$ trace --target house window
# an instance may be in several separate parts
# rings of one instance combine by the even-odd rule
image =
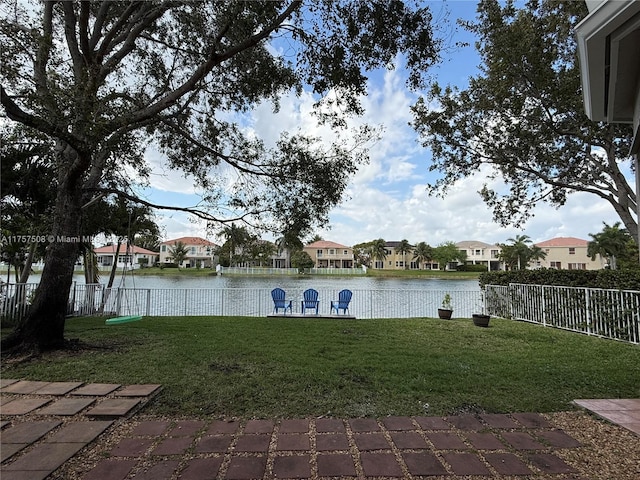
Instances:
[[[569,247],[569,253],[570,255],[574,255],[576,252],[575,253],[575,248],[573,247]]]
[[[322,257],[323,255],[323,251],[321,250],[317,250],[316,255],[317,253],[317,257]]]
[[[167,246],[166,245],[162,245],[161,247],[161,251],[164,252],[168,251],[167,250]]]
[[[550,264],[550,268],[559,269],[561,269],[561,262],[553,261],[551,261]]]
[[[334,249],[330,249],[329,251],[329,255],[335,255],[335,251]]]
[[[586,264],[584,263],[569,263],[568,265],[568,269],[571,270],[586,270]]]
[[[345,249],[343,252],[343,255],[348,255],[348,250]]]
[[[479,256],[483,255],[482,254],[482,251],[480,249],[476,249],[474,253],[474,255]]]
[[[491,253],[491,258],[496,259],[499,257],[499,251],[497,250],[492,250]]]
[[[196,252],[196,247],[191,247],[190,252],[191,250],[191,254],[195,254]]]

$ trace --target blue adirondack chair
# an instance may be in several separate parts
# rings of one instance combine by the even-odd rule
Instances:
[[[284,290],[280,288],[274,288],[271,293],[274,304],[274,312],[277,313],[279,309],[282,309],[285,315],[288,309],[291,314],[292,310],[292,300],[285,300],[285,295],[286,295]]]
[[[338,301],[331,301],[331,311],[335,310],[337,315],[339,314],[339,310],[343,310],[343,313],[346,315],[348,311],[348,307],[352,297],[352,293],[349,289],[345,289],[340,291],[338,297],[339,297]]]
[[[305,314],[307,309],[315,309],[315,314],[318,315],[318,308],[319,304],[318,297],[318,292],[313,289],[308,289],[303,292],[303,299],[301,303],[301,313]]]

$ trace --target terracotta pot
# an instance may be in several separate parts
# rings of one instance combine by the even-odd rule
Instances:
[[[490,317],[489,315],[481,314],[473,314],[472,317],[474,325],[481,327],[488,327],[489,325]]]

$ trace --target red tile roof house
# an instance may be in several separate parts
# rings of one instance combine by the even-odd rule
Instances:
[[[546,254],[546,258],[541,260],[535,261],[535,265],[529,265],[529,269],[538,267],[562,269],[576,270],[598,270],[604,268],[606,261],[598,255],[595,260],[591,260],[587,254],[588,241],[573,237],[559,237],[535,244],[543,250]]]
[[[174,239],[168,240],[160,244],[160,257],[159,261],[161,265],[173,263],[171,256],[171,252],[175,244],[179,242],[183,243],[187,247],[188,253],[186,259],[181,263],[180,267],[191,268],[195,268],[199,265],[204,268],[212,268],[217,262],[215,252],[219,245],[200,237],[181,237]]]
[[[158,253],[134,245],[129,247],[125,242],[120,247],[117,260],[117,267],[122,268],[126,266],[129,268],[140,268],[140,259],[146,259],[147,266],[153,266],[158,259]],[[114,262],[116,248],[116,244],[112,244],[94,249],[96,254],[99,267],[107,267],[111,268]]]
[[[316,268],[353,268],[354,264],[353,248],[330,241],[320,240],[312,243],[303,247],[303,251],[307,252],[314,262]]]

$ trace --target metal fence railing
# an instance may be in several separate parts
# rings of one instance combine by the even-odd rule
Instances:
[[[491,315],[534,323],[637,344],[640,343],[640,291],[616,290],[575,287],[512,284],[508,286],[486,285],[484,304],[487,313]]]
[[[226,316],[265,316],[273,312],[273,303],[270,289],[257,288],[195,289],[166,289],[118,288],[107,304],[106,309],[120,315],[170,316],[175,315],[191,316],[195,315]],[[353,296],[349,306],[350,314],[359,318],[404,318],[437,317],[437,311],[446,292],[433,290],[352,290]],[[482,310],[482,297],[480,291],[449,291],[454,307],[454,317],[468,318]],[[318,289],[320,305],[319,314],[329,314],[331,301],[337,301],[339,291],[335,289]],[[289,289],[286,298],[293,301],[293,312],[299,312],[303,289]]]
[[[570,287],[512,284],[508,286],[487,285],[484,291],[449,291],[410,289],[354,289],[348,313],[358,318],[434,318],[446,292],[451,295],[455,318],[469,318],[474,313],[485,313],[493,316],[529,322],[633,343],[640,344],[640,292]],[[103,284],[74,284],[69,295],[67,315],[81,315],[208,316],[265,316],[273,312],[271,289],[259,288],[180,289],[120,288],[107,289]],[[0,318],[16,322],[28,313],[37,284],[4,284],[0,284]],[[318,289],[320,303],[319,314],[330,314],[330,302],[338,299],[338,289]],[[287,298],[293,301],[294,312],[299,312],[303,288],[287,290]]]

